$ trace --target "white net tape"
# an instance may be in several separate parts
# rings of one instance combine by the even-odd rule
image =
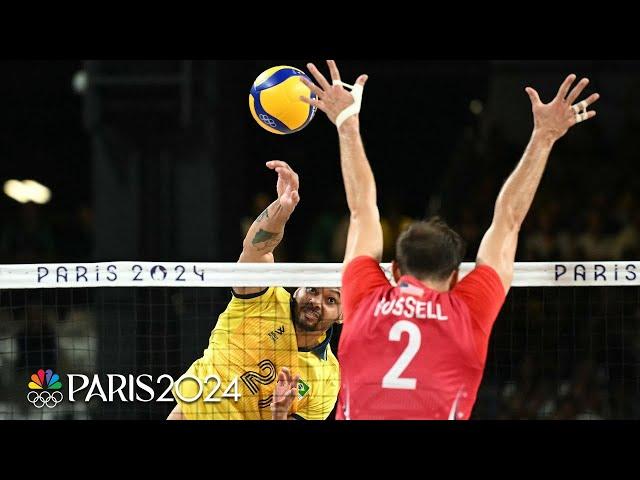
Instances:
[[[0,265],[0,289],[115,287],[191,287],[272,286],[295,287],[300,286],[333,287],[340,286],[342,263],[276,263],[270,264],[146,262],[127,261],[123,262],[114,262],[71,264],[28,264]],[[514,287],[570,286],[640,286],[640,262],[614,261],[598,262],[521,262],[515,264]],[[463,263],[461,267],[461,278],[474,267],[474,263]],[[390,264],[385,263],[380,265],[390,279]]]

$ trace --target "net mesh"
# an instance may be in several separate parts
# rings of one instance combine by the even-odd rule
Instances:
[[[640,290],[636,288],[614,287],[575,287],[563,288],[541,287],[536,288],[526,287],[512,289],[493,330],[485,373],[474,412],[473,418],[521,419],[635,419],[640,417]]]
[[[154,379],[166,373],[176,380],[203,351],[218,315],[224,310],[228,301],[228,289],[164,288],[93,288],[26,290],[3,290],[0,297],[0,364],[2,384],[0,390],[0,418],[49,418],[144,419],[165,418],[176,403],[140,402],[123,402],[116,396],[112,402],[105,403],[96,398],[87,402],[66,403],[53,409],[36,409],[26,400],[27,384],[32,374],[42,368],[63,374],[74,373],[88,376],[114,374],[138,376],[144,374],[152,375]],[[158,397],[167,386],[150,384]]]

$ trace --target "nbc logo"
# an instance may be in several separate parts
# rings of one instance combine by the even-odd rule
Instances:
[[[42,408],[46,405],[49,408],[53,408],[63,400],[63,394],[59,391],[62,387],[59,375],[54,373],[51,369],[44,370],[40,369],[37,373],[32,375],[28,387],[30,391],[27,395],[27,399],[37,408]],[[53,393],[48,390],[55,390]]]

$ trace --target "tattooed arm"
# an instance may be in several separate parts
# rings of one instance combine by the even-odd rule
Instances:
[[[271,161],[266,164],[268,168],[275,170],[278,174],[277,188],[278,198],[261,213],[252,224],[243,242],[243,250],[239,259],[239,263],[255,263],[274,262],[273,252],[282,239],[285,225],[300,199],[298,192],[299,183],[298,176],[284,161]],[[262,291],[266,287],[234,287],[234,292],[241,295],[253,294]]]

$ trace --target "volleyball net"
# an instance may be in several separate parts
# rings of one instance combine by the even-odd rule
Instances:
[[[169,390],[169,379],[178,379],[203,352],[219,315],[226,309],[231,297],[229,287],[283,286],[291,291],[297,287],[340,287],[341,264],[286,263],[264,264],[144,262],[110,262],[77,264],[0,265],[0,419],[36,419],[61,418],[88,419],[164,419],[176,404]],[[542,418],[553,419],[640,418],[640,262],[585,262],[516,263],[513,286],[493,330],[486,368],[472,419]],[[331,348],[337,353],[339,327],[331,338]],[[474,264],[462,264],[461,277],[471,270]],[[390,278],[390,264],[380,265]]]

